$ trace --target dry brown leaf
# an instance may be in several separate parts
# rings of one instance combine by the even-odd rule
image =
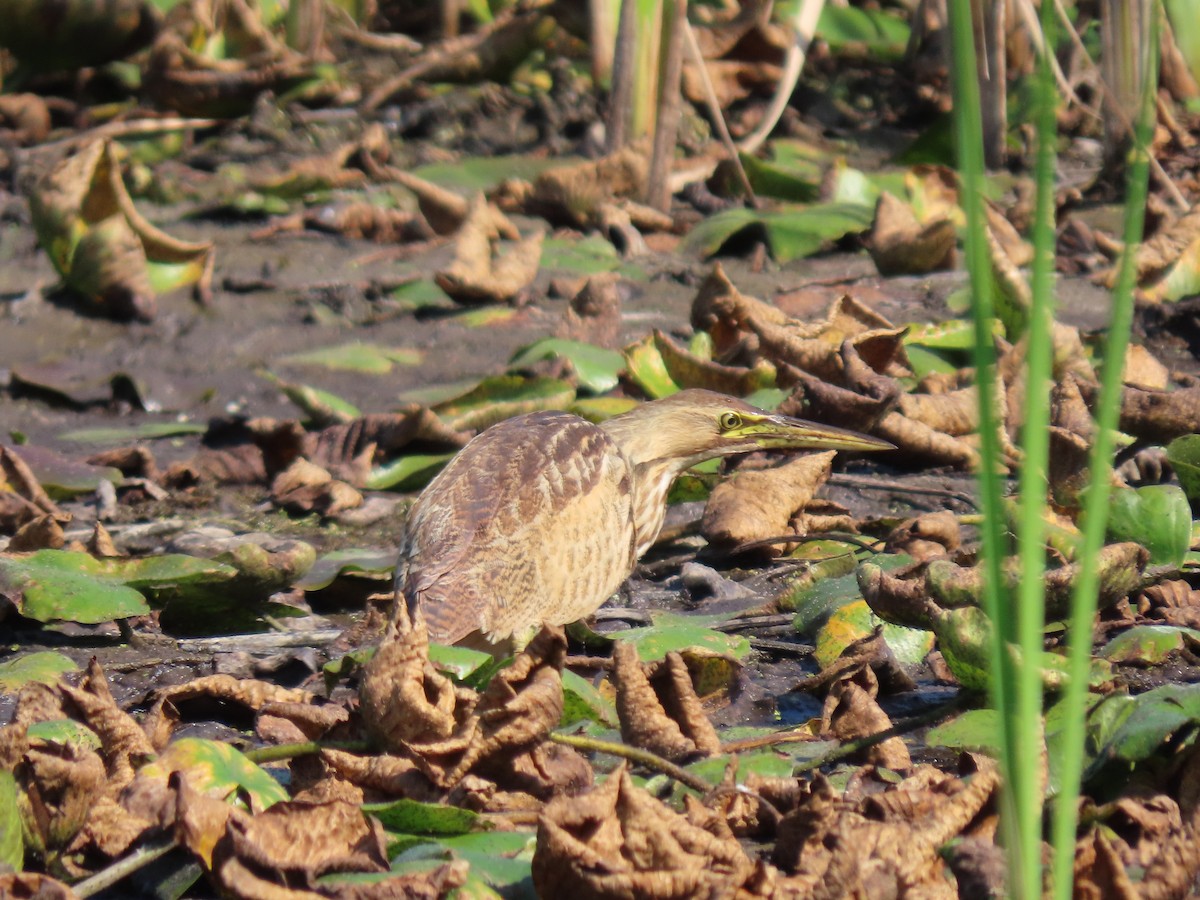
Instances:
[[[869,394],[831,384],[789,367],[787,371],[798,384],[798,389],[779,406],[779,413],[825,423],[838,423],[839,426],[864,433],[873,433],[880,420],[894,409],[901,392],[899,384],[893,380],[889,389],[877,390],[882,384],[872,385]]]
[[[536,277],[540,261],[544,233],[540,231],[517,242],[503,254],[499,254],[495,243],[500,229],[498,223],[507,221],[502,212],[479,196],[472,202],[471,209],[456,238],[455,257],[449,266],[434,275],[438,286],[458,302],[471,303],[505,302],[511,300]]]
[[[338,750],[326,749],[322,751],[322,760],[336,776],[375,795],[388,798],[403,797],[428,802],[436,802],[442,798],[442,792],[434,788],[430,781],[413,761],[394,755],[360,756]]]
[[[803,455],[774,468],[754,471],[740,471],[714,488],[706,505],[700,531],[708,541],[717,546],[729,547],[784,534],[794,514],[805,506],[830,477],[834,450]]]
[[[947,509],[906,520],[894,528],[887,538],[885,549],[887,553],[906,553],[918,562],[944,555],[959,548],[962,542],[960,524],[957,516]]]
[[[29,467],[15,449],[0,445],[0,533],[13,534],[22,526],[47,514],[64,523],[70,521],[71,517],[61,511],[46,493]]]
[[[682,388],[701,388],[739,397],[746,396],[763,387],[775,383],[775,367],[763,359],[750,368],[729,366],[695,356],[661,330],[654,329],[653,342],[671,379]]]
[[[0,897],[13,900],[76,900],[77,894],[65,884],[49,876],[31,872],[9,872],[0,874]]]
[[[107,770],[114,789],[119,789],[132,780],[135,768],[145,760],[154,756],[155,749],[138,723],[115,703],[100,664],[93,658],[78,689],[61,682],[59,689],[72,706],[77,708],[84,723],[100,737]]]
[[[397,603],[394,619],[376,653],[365,668],[359,693],[361,713],[366,730],[388,750],[408,755],[433,782],[446,786],[446,775],[477,740],[480,721],[472,714],[479,697],[472,691],[457,687],[434,667],[428,658],[428,631],[419,607],[411,621],[405,603]]]
[[[672,652],[662,661],[643,666],[633,645],[619,640],[614,645],[612,678],[616,693],[616,704],[622,738],[629,745],[648,750],[672,761],[682,761],[720,753],[720,741],[698,698],[686,665],[678,653]]]
[[[0,96],[0,134],[9,145],[28,146],[41,143],[48,136],[51,126],[50,113],[45,101],[41,96],[31,93],[19,93]]]
[[[574,750],[565,755],[552,753],[562,765],[551,770],[546,764],[549,758],[540,747],[561,720],[564,701],[561,674],[566,655],[566,638],[561,627],[546,626],[509,667],[495,674],[474,711],[479,723],[478,736],[446,781],[452,785],[471,771],[491,778],[502,788],[519,790],[547,800],[557,785],[546,776],[562,776],[573,785],[579,778],[579,770],[574,764]],[[590,786],[591,772],[587,769],[585,783],[579,787]]]
[[[563,221],[578,228],[593,221],[601,205],[615,198],[642,198],[645,193],[649,167],[647,155],[632,146],[627,146],[613,154],[599,159],[552,167],[542,172],[535,181],[532,195],[529,199],[528,210],[531,214],[544,216],[553,221]]]
[[[1200,422],[1200,387],[1183,387],[1168,391],[1154,391],[1128,385],[1123,392],[1119,428],[1123,431],[1150,442],[1165,444],[1178,437],[1195,432]],[[1085,398],[1092,401],[1094,394],[1085,391]]]
[[[601,273],[588,278],[582,287],[571,300],[555,332],[556,336],[572,340],[592,343],[605,348],[621,349],[621,296],[618,288],[619,276],[615,273]]]
[[[185,702],[205,698],[239,704],[252,711],[256,712],[271,703],[288,703],[307,704],[313,702],[314,694],[300,689],[290,689],[268,682],[251,679],[239,679],[223,673],[199,678],[155,691],[153,704],[143,720],[143,731],[151,737],[155,747],[161,750],[169,741],[172,729],[178,720],[177,706]]]
[[[1123,382],[1128,385],[1150,390],[1167,390],[1170,381],[1168,369],[1142,345],[1131,344],[1127,347],[1123,375]]]
[[[233,896],[253,898],[318,898],[324,895],[316,881],[323,874],[334,872],[381,872],[387,870],[386,839],[380,822],[366,817],[357,805],[346,801],[333,801],[321,804],[284,801],[253,817],[232,807],[222,835],[212,849],[212,875],[223,890]]]
[[[93,804],[89,811],[87,819],[68,852],[82,852],[91,847],[110,858],[122,857],[148,830],[158,823],[132,813],[109,796],[101,796]]]
[[[624,764],[600,786],[577,798],[559,797],[549,803],[539,818],[537,845],[532,864],[535,889],[541,897],[657,898],[664,900],[712,896],[732,896],[752,875],[756,867],[734,839],[717,837],[674,812],[634,785]]]
[[[333,478],[328,471],[304,459],[298,459],[285,470],[275,477],[271,487],[271,502],[295,515],[303,515],[314,512],[327,517],[332,517],[343,511],[360,507],[363,503],[362,494],[348,483]]]
[[[61,744],[27,748],[13,773],[25,800],[21,805],[23,828],[37,846],[51,850],[60,850],[69,845],[84,824],[92,807],[108,790],[108,781],[103,760],[95,751],[78,744]]]
[[[866,242],[869,253],[881,275],[919,274],[952,269],[955,263],[957,232],[953,220],[945,216],[924,222],[919,222],[911,207],[885,190],[877,202],[874,221]]]
[[[907,418],[898,412],[890,412],[881,419],[874,431],[874,435],[895,444],[898,450],[930,465],[945,465],[977,471],[980,464],[979,452],[965,440],[945,434],[930,426]]]
[[[888,730],[892,725],[891,720],[878,705],[875,698],[878,691],[878,682],[871,668],[862,666],[840,678],[831,685],[823,706],[821,733],[841,742],[847,742]],[[911,758],[903,739],[896,736],[868,748],[862,753],[869,763],[898,771],[905,771],[912,767]]]
[[[935,394],[905,393],[899,397],[898,408],[900,413],[911,420],[924,424],[942,433],[956,437],[974,433],[978,428],[978,391],[972,386],[950,392]]]
[[[959,834],[991,799],[999,784],[992,761],[980,758],[978,771],[967,781],[937,772],[923,774],[886,788],[885,792],[928,791],[936,795],[930,800],[881,803],[877,794],[854,802],[837,796],[822,777],[817,779],[808,795],[781,822],[773,860],[787,871],[796,871],[795,884],[810,886],[812,897],[886,896],[958,897],[946,872],[940,851],[945,843]],[[899,811],[898,819],[888,818],[887,809]],[[917,818],[903,818],[915,812]]]
[[[66,544],[63,530],[55,516],[48,514],[43,514],[23,524],[12,537],[6,549],[9,552],[26,552],[44,549],[60,549]]]
[[[314,435],[307,435],[304,440],[304,454],[310,462],[323,467],[333,475],[356,487],[362,487],[377,457],[389,458],[415,442],[455,449],[464,446],[471,434],[450,429],[432,410],[421,404],[411,403],[394,412],[363,415],[347,423],[328,426]]]

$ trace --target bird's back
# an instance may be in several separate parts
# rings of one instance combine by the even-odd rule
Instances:
[[[399,599],[422,606],[432,640],[451,644],[477,631],[500,640],[531,623],[565,624],[589,614],[619,587],[635,562],[630,467],[612,438],[603,429],[578,417],[558,412],[537,412],[513,418],[488,429],[471,441],[431,483],[411,509],[396,576]]]

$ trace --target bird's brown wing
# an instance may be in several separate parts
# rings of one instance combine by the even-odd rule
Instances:
[[[606,432],[585,420],[564,413],[540,412],[514,418],[490,428],[472,441],[425,490],[410,512],[396,586],[406,602],[421,604],[433,641],[453,643],[478,630],[496,640],[545,622],[564,623],[590,613],[620,584],[634,563],[630,473],[625,459]]]

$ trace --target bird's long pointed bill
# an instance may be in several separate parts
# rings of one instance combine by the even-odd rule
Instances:
[[[747,422],[742,428],[746,437],[755,441],[764,449],[810,449],[866,452],[896,449],[895,445],[887,441],[857,432],[803,420],[780,416],[771,416]]]

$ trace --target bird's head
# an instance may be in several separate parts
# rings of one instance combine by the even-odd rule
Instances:
[[[676,460],[679,471],[708,459],[766,449],[875,451],[895,448],[889,442],[851,431],[767,412],[735,398],[709,391],[695,389],[682,391],[664,399],[646,403],[601,425],[614,439],[634,465]]]

